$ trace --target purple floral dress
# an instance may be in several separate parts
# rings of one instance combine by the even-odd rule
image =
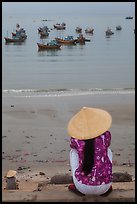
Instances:
[[[112,182],[112,163],[109,158],[107,152],[111,142],[111,133],[108,131],[105,132],[105,133],[100,136],[95,138],[94,141],[94,149],[95,147],[94,156],[94,165],[91,172],[87,175],[84,174],[84,172],[82,172],[82,162],[84,158],[84,148],[85,144],[84,140],[81,140],[75,139],[71,137],[70,143],[70,147],[76,149],[78,153],[79,159],[79,167],[76,169],[75,174],[76,179],[80,182],[84,184],[89,185],[95,186],[103,184],[107,184],[111,182]]]

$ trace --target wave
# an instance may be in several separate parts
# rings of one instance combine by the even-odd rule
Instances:
[[[90,88],[88,89],[49,89],[45,90],[29,89],[19,89],[21,90],[14,89],[2,90],[2,91],[3,96],[7,96],[24,97],[48,97],[65,96],[69,96],[86,95],[103,94],[134,94],[135,92],[135,88],[113,88],[109,89],[95,88]]]

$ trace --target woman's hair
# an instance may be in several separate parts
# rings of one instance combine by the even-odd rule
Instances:
[[[87,139],[89,140],[85,140],[84,154],[83,165],[82,170],[84,171],[85,175],[88,175],[91,171],[93,167],[94,163],[94,139]]]

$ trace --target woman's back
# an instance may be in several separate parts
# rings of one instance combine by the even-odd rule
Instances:
[[[85,145],[85,141],[81,140],[76,140],[78,139],[71,138],[71,142],[70,146],[78,151],[79,159],[79,167],[76,169],[75,174],[76,177],[79,182],[80,180],[83,184],[92,185],[97,185],[106,184],[112,181],[112,163],[109,158],[108,153],[108,148],[110,144],[111,138],[111,133],[108,131],[105,132],[105,133],[100,136],[96,138],[94,138],[94,164],[89,174],[87,175],[86,176],[83,170],[84,152]]]

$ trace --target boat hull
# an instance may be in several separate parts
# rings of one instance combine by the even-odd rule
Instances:
[[[106,30],[106,36],[109,36],[114,34],[114,32],[107,32]]]
[[[7,44],[8,43],[20,43],[25,41],[25,39],[15,39],[6,37],[4,38]]]
[[[67,44],[76,44],[77,40],[73,39],[75,40],[64,40],[59,38],[55,38],[55,39],[58,43]]]
[[[37,44],[39,49],[43,50],[44,49],[49,49],[47,50],[54,49],[60,49],[61,45],[46,45],[38,43]]]
[[[66,24],[64,23],[60,24],[56,24],[52,26],[54,26],[54,29],[61,30],[65,30],[66,28]]]

